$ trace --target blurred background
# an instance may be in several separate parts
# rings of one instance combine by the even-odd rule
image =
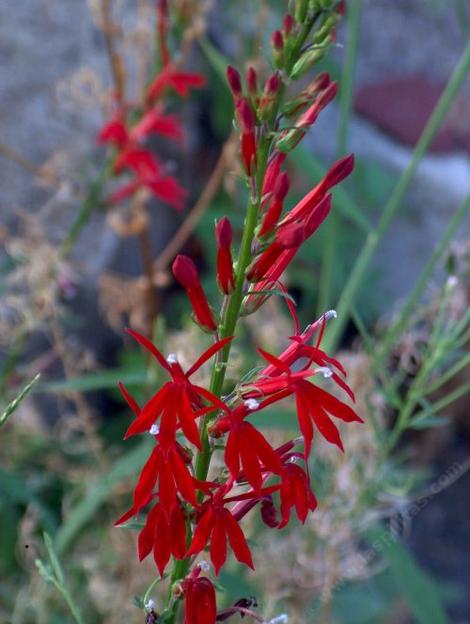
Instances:
[[[144,356],[123,338],[125,325],[154,335],[162,349],[190,362],[208,341],[187,318],[187,304],[167,268],[181,249],[198,263],[209,296],[216,302],[214,220],[226,214],[241,233],[244,196],[232,134],[233,105],[223,74],[228,62],[244,70],[250,63],[268,74],[264,49],[287,4],[276,0],[174,1],[173,41],[187,70],[203,73],[208,84],[184,101],[170,97],[166,106],[182,118],[186,136],[183,145],[152,139],[150,146],[189,193],[182,213],[149,196],[111,209],[105,199],[119,184],[109,174],[109,155],[95,138],[110,114],[121,62],[128,101],[136,99],[154,65],[156,24],[154,0],[25,0],[19,3],[0,2],[0,385],[0,544],[0,621],[14,624],[74,622],[74,616],[52,581],[43,534],[47,532],[71,593],[87,623],[144,622],[136,604],[156,575],[152,562],[137,563],[135,532],[111,527],[129,504],[133,481],[149,450],[144,440],[121,442],[130,416],[115,387],[121,379],[142,399],[161,381]],[[470,3],[466,0],[350,0],[332,52],[316,67],[340,80],[340,94],[289,159],[292,204],[317,182],[336,158],[354,151],[357,165],[352,176],[335,194],[335,213],[303,250],[285,278],[304,326],[329,308],[337,308],[341,315],[326,337],[329,348],[340,351],[366,427],[345,433],[347,454],[333,459],[319,442],[311,476],[321,504],[305,526],[267,533],[253,517],[250,535],[259,552],[256,576],[234,565],[221,576],[221,605],[254,594],[267,618],[285,611],[296,624],[470,623],[470,526],[470,472],[470,312]],[[248,369],[255,361],[250,339],[275,352],[292,330],[282,302],[272,298],[256,316],[248,317],[232,373]],[[282,413],[263,423],[272,439],[283,439],[296,421]]]

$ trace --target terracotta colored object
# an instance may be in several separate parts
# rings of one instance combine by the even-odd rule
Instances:
[[[444,85],[430,82],[425,76],[418,74],[394,78],[360,88],[355,99],[355,110],[389,134],[398,141],[406,145],[414,146],[419,138],[443,90]],[[460,150],[470,150],[470,128],[468,122],[470,118],[470,99],[458,96],[443,125],[431,145],[431,152],[442,153]]]

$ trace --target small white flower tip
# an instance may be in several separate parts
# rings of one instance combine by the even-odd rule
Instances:
[[[339,318],[338,317],[336,310],[332,309],[325,312],[324,316],[326,320],[335,319]]]
[[[251,399],[247,399],[244,403],[246,407],[250,410],[254,410],[258,409],[259,405],[260,405],[258,401],[256,399],[250,398]]]
[[[457,285],[458,284],[458,280],[457,276],[453,275],[450,275],[447,280],[447,287],[450,289],[455,288]]]
[[[150,429],[149,432],[151,435],[157,435],[159,434],[160,428],[158,424],[153,424]]]
[[[282,614],[278,616],[277,616],[269,621],[268,624],[288,624],[289,619],[287,614]]]
[[[176,353],[170,353],[167,358],[167,362],[170,364],[174,364],[177,363],[178,359]]]
[[[320,374],[326,379],[329,378],[331,378],[333,374],[333,371],[328,367],[320,367],[316,369],[315,368],[315,373]]]
[[[144,606],[145,606],[146,611],[150,613],[150,612],[154,610],[156,605],[155,601],[151,599],[147,600],[149,601],[146,601]]]
[[[209,572],[210,568],[210,564],[205,560],[201,560],[198,565],[200,566],[201,571],[205,572]]]

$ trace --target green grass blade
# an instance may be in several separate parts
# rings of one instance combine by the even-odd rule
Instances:
[[[1,415],[0,418],[0,427],[4,425],[12,414],[13,414],[20,404],[31,390],[36,383],[40,379],[40,374],[37,374],[23,389],[19,395],[12,401],[8,405]]]
[[[365,243],[354,265],[337,306],[338,318],[325,338],[324,348],[332,350],[339,342],[343,331],[349,318],[351,308],[373,255],[399,208],[406,192],[421,161],[442,124],[456,96],[470,69],[470,42],[466,47],[445,88],[413,152],[410,164],[401,176],[390,198],[385,207],[377,228],[367,236]]]
[[[368,530],[366,537],[371,546],[382,555],[388,564],[393,578],[397,588],[405,600],[409,609],[419,624],[450,624],[440,598],[438,585],[421,570],[405,547],[387,531],[382,527],[377,526]]]
[[[84,525],[91,520],[101,505],[109,499],[115,486],[125,478],[136,473],[143,463],[150,450],[150,443],[143,443],[128,453],[116,462],[109,472],[93,483],[83,498],[69,513],[61,527],[56,534],[54,543],[57,553],[62,553],[76,537]]]

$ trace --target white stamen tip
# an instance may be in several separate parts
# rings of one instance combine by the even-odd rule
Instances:
[[[167,362],[170,364],[172,364],[177,363],[178,359],[176,353],[170,353],[167,358]]]
[[[336,311],[337,310],[332,309],[330,310],[328,310],[324,315],[325,319],[328,320],[333,319],[331,318],[337,319],[338,315]]]
[[[451,289],[457,286],[458,282],[458,280],[457,276],[453,275],[452,275],[448,277],[447,282],[447,286],[450,290]]]
[[[153,424],[150,429],[149,432],[151,435],[158,435],[160,431],[160,428],[158,424]]]
[[[260,405],[258,401],[256,399],[250,398],[251,399],[247,399],[244,403],[246,407],[250,410],[254,410],[258,409],[259,405]]]
[[[199,564],[201,571],[205,572],[209,572],[210,568],[210,564],[205,560],[201,560],[199,563]]]
[[[318,374],[322,374],[322,375],[325,379],[330,378],[332,377],[333,373],[333,371],[328,367],[320,367],[316,369],[315,368],[315,373]]]
[[[145,602],[145,607],[146,611],[150,613],[150,612],[154,610],[156,605],[155,601],[151,599],[149,599],[149,600]]]
[[[287,614],[282,614],[270,620],[268,624],[288,624],[288,619],[289,619]]]

